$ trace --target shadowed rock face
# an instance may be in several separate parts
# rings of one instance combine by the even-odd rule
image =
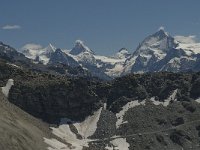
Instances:
[[[72,119],[79,120],[83,119],[90,114],[95,110],[99,108],[99,103],[100,99],[92,93],[90,87],[88,87],[87,82],[82,79],[78,79],[73,81],[68,81],[64,79],[63,80],[49,79],[47,82],[44,78],[39,80],[41,81],[37,81],[27,82],[16,82],[15,86],[13,87],[11,92],[9,96],[9,100],[13,103],[22,108],[31,114],[48,122],[54,123],[65,117]]]
[[[61,49],[56,49],[56,50],[51,56],[49,62],[49,64],[54,64],[59,63],[59,62],[67,65],[72,67],[76,67],[80,66],[77,61],[76,61],[71,57],[61,51]]]

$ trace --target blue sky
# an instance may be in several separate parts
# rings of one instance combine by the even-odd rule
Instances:
[[[84,41],[86,45],[99,54],[111,55],[119,50],[120,48],[125,47],[130,51],[134,51],[138,44],[140,42],[148,35],[157,31],[160,26],[164,26],[166,31],[173,35],[196,35],[199,39],[200,31],[200,0],[116,0],[1,0],[0,9],[0,40],[16,48],[20,48],[27,43],[35,43],[45,46],[51,43],[57,47],[69,49],[73,47],[75,40],[80,39]]]

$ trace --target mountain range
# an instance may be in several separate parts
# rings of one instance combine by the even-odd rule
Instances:
[[[45,48],[37,45],[26,44],[22,49],[18,50],[4,43],[0,42],[0,134],[0,149],[5,150],[42,150],[46,149],[51,150],[146,150],[174,149],[176,150],[189,149],[199,150],[200,146],[200,77],[199,49],[200,44],[195,41],[193,36],[188,37],[178,36],[172,37],[162,29],[144,39],[132,54],[125,48],[120,49],[115,55],[109,57],[96,54],[81,41],[77,40],[74,47],[70,50],[57,48],[51,44]]]
[[[200,71],[200,43],[197,43],[192,36],[188,37],[181,36],[177,36],[173,37],[162,29],[159,29],[157,32],[145,38],[131,54],[126,48],[120,49],[115,55],[111,56],[103,56],[97,54],[87,46],[80,40],[76,40],[74,47],[70,50],[63,49],[57,48],[51,44],[44,48],[28,45],[26,45],[19,50],[19,52],[23,53],[27,58],[31,59],[36,63],[41,63],[45,65],[50,64],[55,64],[59,63],[74,67],[78,66],[85,70],[89,71],[93,76],[95,76],[106,79],[117,77],[127,74],[132,73],[159,72],[160,71],[179,72],[196,71]]]

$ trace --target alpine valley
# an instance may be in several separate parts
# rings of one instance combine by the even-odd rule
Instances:
[[[17,50],[6,44],[0,42],[0,140],[0,150],[162,150],[200,150],[200,144],[200,43],[196,42],[193,36],[186,37],[182,36],[178,36],[172,37],[162,29],[145,38],[131,54],[126,48],[121,48],[114,56],[102,56],[97,54],[78,39],[71,50],[57,48],[50,43],[47,47],[43,47],[33,44],[26,44],[21,49]]]

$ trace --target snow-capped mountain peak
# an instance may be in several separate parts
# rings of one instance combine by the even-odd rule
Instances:
[[[54,47],[50,42],[49,44],[46,48],[47,51],[55,51],[56,49],[55,45]]]
[[[154,55],[160,59],[164,57],[166,54],[168,50],[173,48],[177,45],[173,37],[171,37],[168,33],[163,30],[165,29],[160,29],[160,30],[144,39],[142,42],[138,47],[134,53],[134,55],[138,55],[145,56],[154,54]]]
[[[156,33],[160,34],[161,35],[169,36],[169,34],[165,31],[164,27],[160,27]]]
[[[83,41],[79,40],[76,40],[74,48],[72,48],[72,51],[71,49],[70,54],[75,55],[77,55],[81,53],[87,52],[93,54],[95,53],[85,45]]]
[[[170,36],[167,32],[165,32],[163,28],[160,28],[158,31],[151,35],[145,38],[139,45],[136,50],[132,55],[131,57],[126,60],[125,65],[124,71],[128,73],[132,71],[139,72],[145,72],[147,69],[149,65],[150,67],[152,63],[157,62],[165,58],[167,54],[169,51],[177,46],[177,44],[174,39],[174,38]]]
[[[52,54],[53,53],[54,53],[56,49],[54,45],[50,44],[46,47],[42,47],[41,45],[37,44],[29,43],[31,44],[28,44],[24,45],[21,49],[21,51],[27,58],[42,62],[42,63],[47,64],[49,61],[49,59]]]
[[[128,58],[131,54],[129,52],[126,48],[121,48],[114,56],[114,58],[124,59]]]
[[[49,45],[43,49],[43,53],[42,54],[46,55],[44,54],[49,55],[52,53],[56,51],[56,47],[54,46],[50,43],[49,44]]]

